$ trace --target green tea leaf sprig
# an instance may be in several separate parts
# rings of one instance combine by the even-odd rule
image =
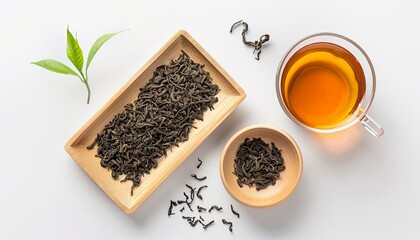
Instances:
[[[67,28],[67,50],[66,48],[68,58],[76,69],[76,71],[64,64],[56,60],[50,59],[46,59],[31,63],[39,66],[56,73],[71,75],[78,77],[85,85],[87,90],[87,105],[90,101],[91,92],[90,87],[88,81],[88,70],[92,60],[104,43],[114,36],[122,32],[122,31],[119,32],[109,33],[102,36],[97,39],[92,46],[89,52],[84,70],[84,59],[83,52],[77,40],[70,31],[68,26]]]

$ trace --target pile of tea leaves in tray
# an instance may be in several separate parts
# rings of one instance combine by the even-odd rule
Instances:
[[[141,88],[137,99],[132,103],[126,105],[124,111],[116,115],[105,127],[88,149],[92,149],[97,145],[97,155],[101,160],[99,165],[112,171],[112,177],[117,180],[123,174],[121,182],[132,181],[131,194],[132,196],[134,188],[140,185],[142,177],[158,166],[158,161],[161,157],[166,156],[168,150],[189,139],[189,132],[194,126],[195,120],[203,120],[204,113],[207,109],[214,110],[214,104],[219,100],[216,96],[220,89],[217,85],[213,83],[209,73],[204,70],[204,65],[195,63],[183,50],[177,60],[170,60],[169,65],[162,65],[156,68],[151,79]]]
[[[269,145],[260,138],[254,138],[251,140],[247,137],[244,142],[240,146],[237,152],[234,162],[234,173],[237,177],[237,182],[240,187],[247,185],[250,187],[256,186],[256,190],[261,190],[266,188],[271,185],[275,185],[278,178],[280,178],[280,172],[285,170],[284,160],[280,150],[276,147],[274,143],[271,143],[271,150]]]

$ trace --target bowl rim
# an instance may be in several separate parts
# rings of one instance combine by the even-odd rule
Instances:
[[[298,185],[300,181],[303,169],[303,161],[302,154],[298,145],[291,135],[283,130],[278,128],[267,125],[260,124],[256,124],[243,128],[235,133],[227,142],[224,147],[220,160],[219,167],[220,175],[224,186],[227,192],[235,199],[241,203],[248,206],[262,208],[266,207],[270,207],[285,201],[290,197]],[[298,168],[297,177],[293,184],[292,188],[287,192],[286,191],[285,197],[277,201],[267,204],[263,205],[259,204],[255,204],[245,201],[243,201],[240,195],[236,194],[231,190],[229,185],[226,180],[223,167],[225,160],[226,153],[232,142],[238,138],[242,134],[249,131],[253,130],[258,128],[262,128],[270,130],[278,133],[286,137],[290,142],[295,150],[298,156],[297,160],[298,162]]]

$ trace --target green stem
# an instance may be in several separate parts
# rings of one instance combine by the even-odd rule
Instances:
[[[87,102],[88,105],[90,101],[90,97],[91,93],[89,85],[87,81],[85,83],[88,93]]]
[[[91,90],[90,92],[90,87],[88,83],[88,79],[87,72],[86,70],[86,76],[84,75],[82,71],[79,70],[80,75],[81,73],[81,78],[79,75],[79,78],[85,85],[87,89],[88,94],[87,99],[87,104],[89,104],[90,100]]]
[[[86,86],[88,92],[87,103],[88,105],[90,101],[90,97],[91,93],[90,87],[88,83],[88,76],[87,69],[85,70],[85,74],[84,76],[82,72],[81,71],[82,77],[83,75],[85,81],[84,82]]]
[[[90,87],[88,83],[88,80],[87,75],[86,73],[86,78],[84,78],[84,81],[83,81],[86,86],[88,94],[87,99],[87,103],[88,105],[90,101],[90,97],[91,93]],[[83,74],[82,75],[83,77]]]

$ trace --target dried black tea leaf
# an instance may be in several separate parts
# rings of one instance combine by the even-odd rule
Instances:
[[[196,175],[197,174],[192,174],[191,177],[199,181],[203,181],[207,179],[207,177],[205,176],[201,177],[201,178]]]
[[[199,163],[197,166],[197,168],[200,168],[201,164],[202,166],[202,161],[199,157],[198,159]]]
[[[205,224],[201,222],[202,226],[203,224],[203,229],[206,229],[214,223],[214,220],[210,221],[209,223]]]
[[[177,203],[176,202],[171,200],[170,202],[170,206],[168,212],[168,216],[174,215],[174,213],[172,211],[173,206],[177,206]]]
[[[213,209],[214,209],[220,212],[221,210],[222,212],[223,208],[216,205],[215,205],[211,206],[211,207],[208,212],[210,213]]]
[[[203,189],[209,187],[206,185],[202,186],[198,189],[198,190],[196,194],[199,199],[202,200],[203,200],[201,193],[201,192]]]
[[[228,225],[229,225],[229,231],[232,232],[233,232],[233,223],[226,220],[227,219],[222,219],[222,223]]]
[[[198,205],[197,208],[198,212],[202,213],[200,212],[206,212],[207,210],[207,209]]]
[[[239,21],[238,21],[233,24],[230,29],[230,33],[232,33],[234,29],[238,26],[242,24],[243,25],[242,36],[242,40],[245,45],[249,46],[254,47],[254,49],[253,53],[257,52],[256,57],[255,59],[259,61],[260,57],[262,45],[270,40],[270,36],[267,34],[262,35],[259,39],[253,42],[251,41],[247,41],[245,36],[248,30],[248,24],[242,20],[241,20]]]
[[[230,205],[232,213],[238,217],[239,218],[240,218],[240,214],[233,209],[233,205],[232,204]]]

